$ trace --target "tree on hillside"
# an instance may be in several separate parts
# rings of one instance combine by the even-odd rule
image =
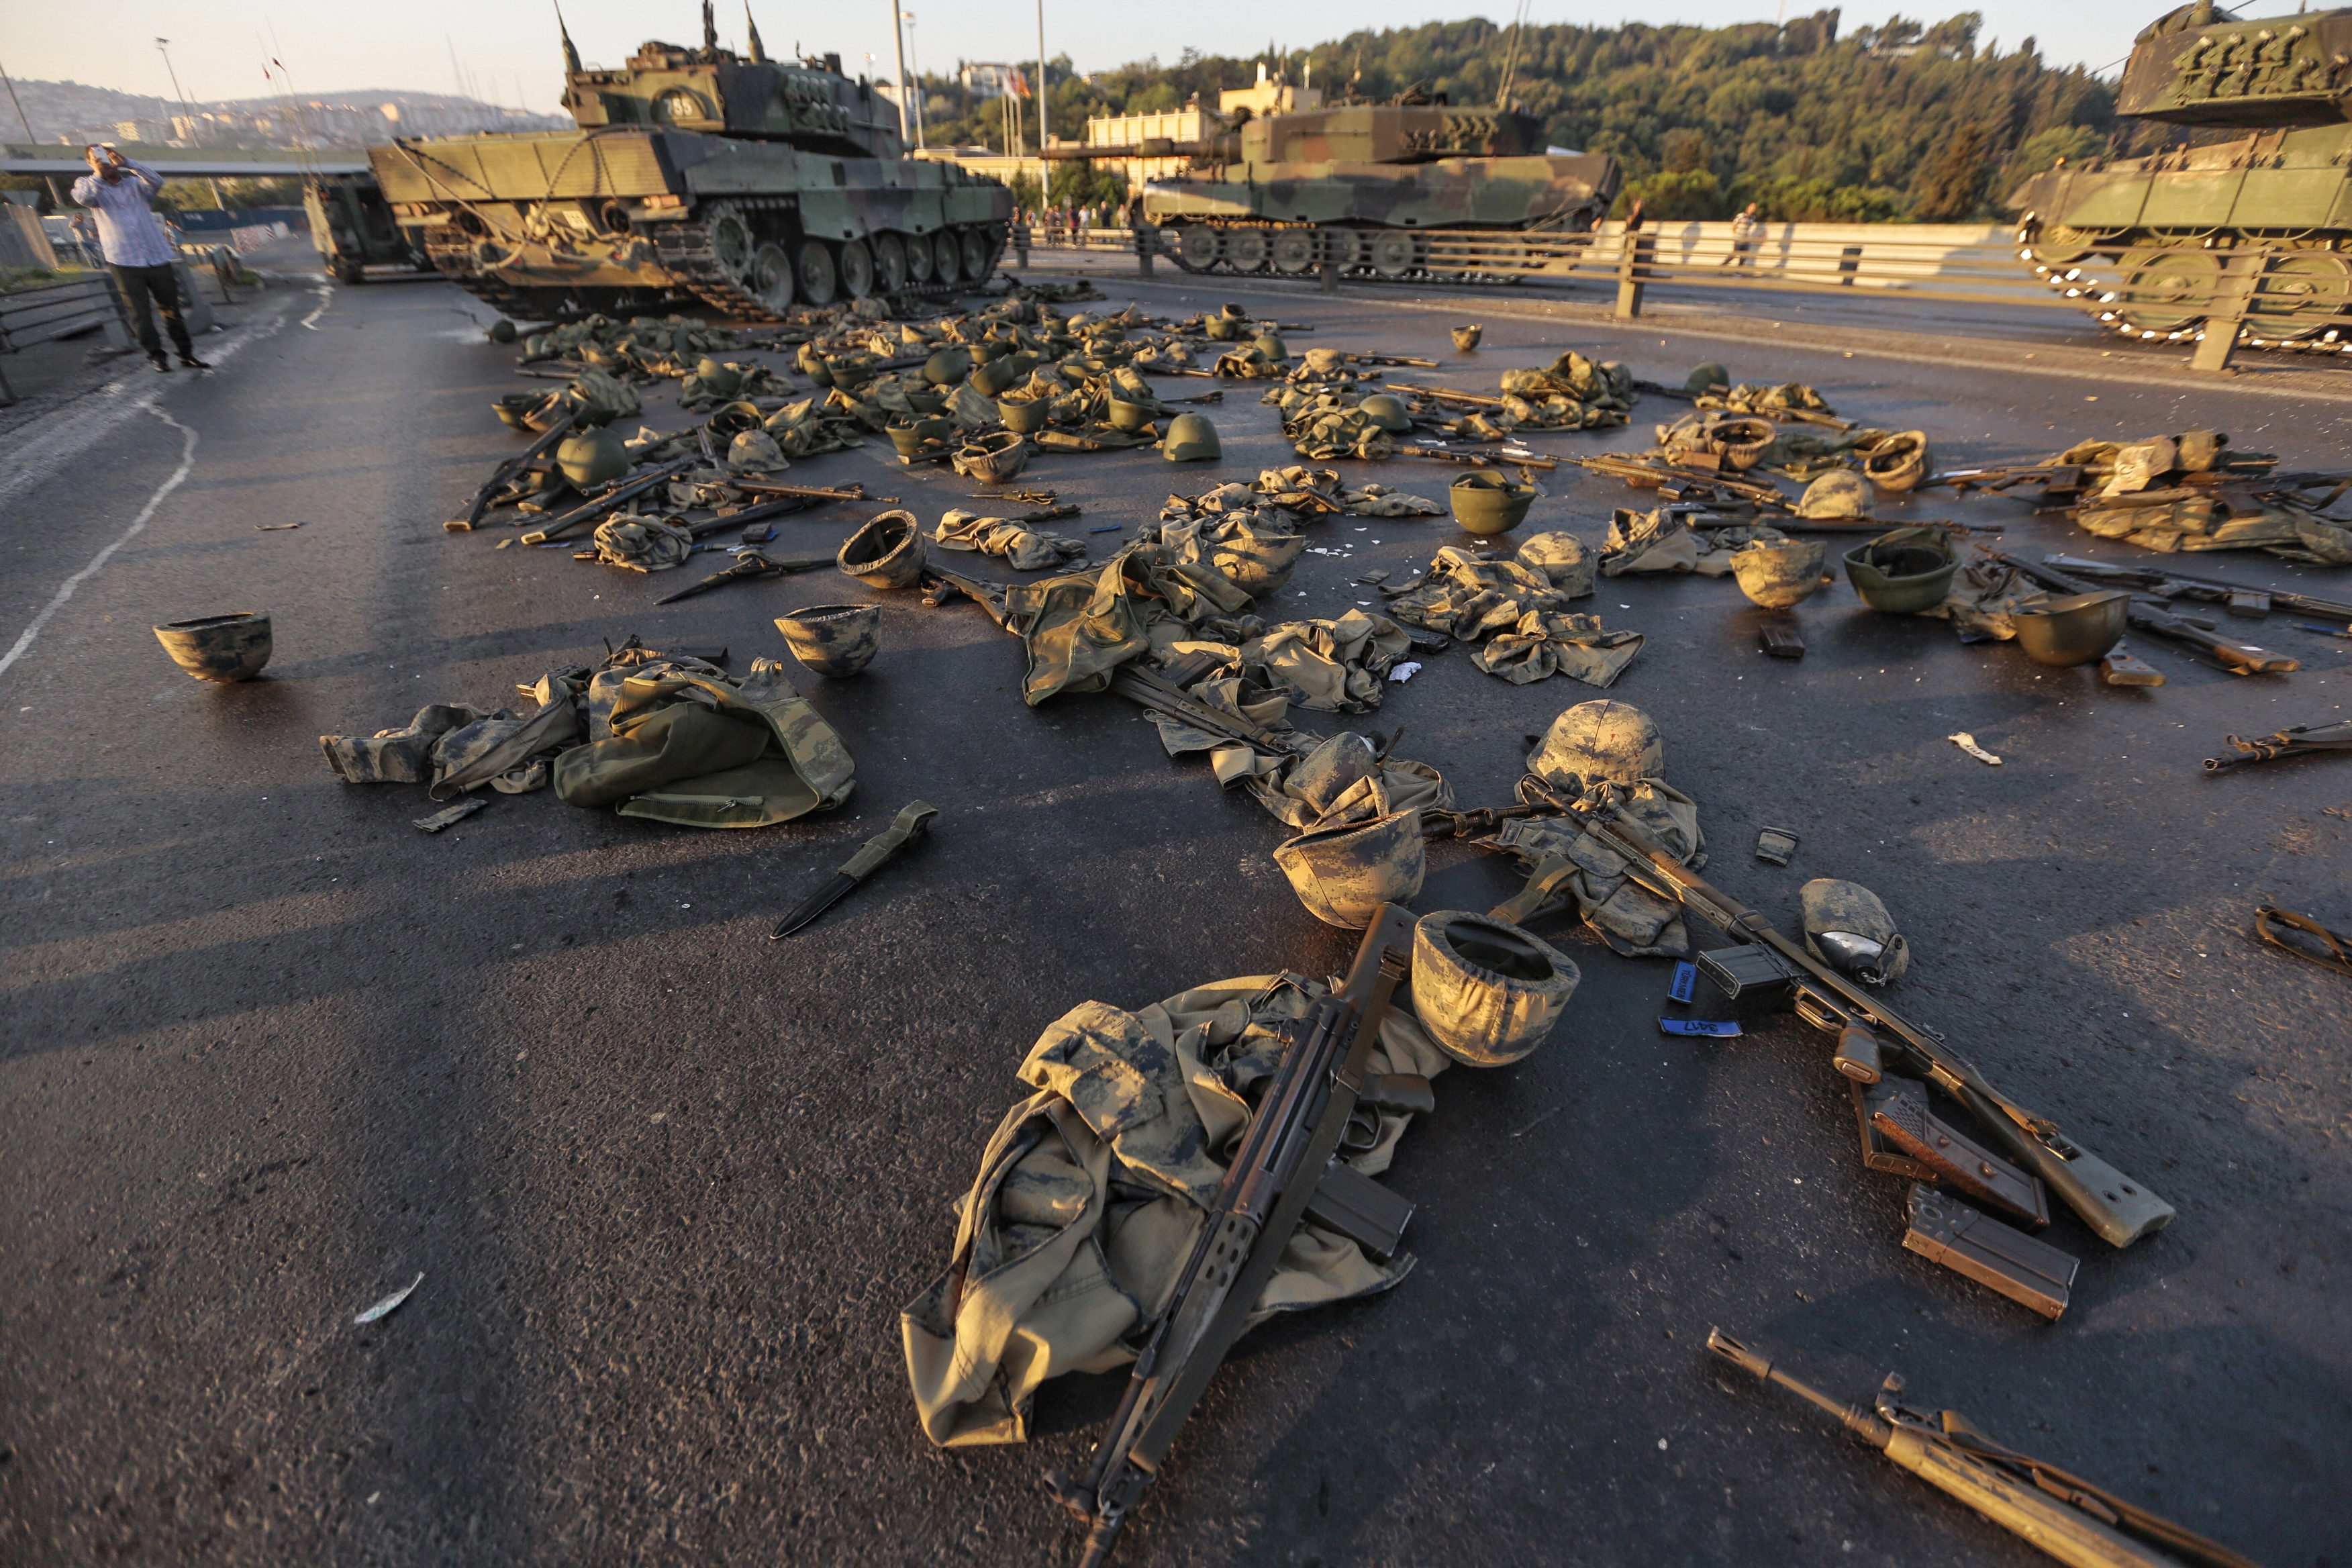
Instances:
[[[1759,201],[1768,217],[1986,216],[2021,175],[2086,149],[2149,138],[2115,117],[2112,85],[2079,68],[2050,68],[2030,40],[2013,51],[1979,44],[1981,16],[1967,11],[1932,24],[1896,18],[1841,36],[1839,12],[1831,8],[1780,25],[1528,26],[1519,32],[1513,101],[1539,121],[1547,142],[1614,155],[1631,184],[1654,183],[1659,201],[1727,216],[1731,204]],[[1050,92],[1054,131],[1077,136],[1087,117],[1215,103],[1218,90],[1250,84],[1260,62],[1342,99],[1385,101],[1419,81],[1457,104],[1492,104],[1500,88],[1511,29],[1478,17],[1354,34],[1284,54],[1222,58],[1189,50],[1172,66],[1150,60],[1082,77],[1057,62]],[[952,77],[926,80],[933,141],[998,142],[996,105],[970,96]]]
[[[1922,168],[1913,205],[1913,215],[1924,223],[1958,222],[1975,212],[1987,174],[1987,135],[1979,126],[1964,126],[1937,155]]]

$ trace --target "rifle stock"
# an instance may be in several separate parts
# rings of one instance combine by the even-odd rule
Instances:
[[[1898,1016],[1880,999],[1780,932],[1766,917],[1717,889],[1680,863],[1643,828],[1620,818],[1602,819],[1590,809],[1570,806],[1566,819],[1630,862],[1639,880],[1740,940],[1767,948],[1791,971],[1801,1018],[1842,1038],[1857,1025],[1877,1037],[1882,1053],[1891,1045],[1915,1059],[1927,1076],[1979,1118],[2011,1152],[2052,1187],[2104,1240],[2118,1248],[2163,1227],[2176,1213],[2171,1205],[2063,1134],[2053,1121],[2023,1110],[1993,1089],[1971,1065],[1944,1047],[1941,1037]],[[1873,1064],[1858,1050],[1850,1050],[1840,1059],[1840,1069],[1859,1081]]]

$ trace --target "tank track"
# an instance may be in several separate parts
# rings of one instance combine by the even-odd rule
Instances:
[[[1407,284],[1455,284],[1513,285],[1543,274],[1543,266],[1499,270],[1466,266],[1431,265],[1425,258],[1428,246],[1454,244],[1472,248],[1515,245],[1532,257],[1539,252],[1545,264],[1580,254],[1591,246],[1591,234],[1582,231],[1488,229],[1419,229],[1387,231],[1370,226],[1236,222],[1197,222],[1171,226],[1162,232],[1173,235],[1187,227],[1214,231],[1221,237],[1220,256],[1205,266],[1188,265],[1172,244],[1163,244],[1162,252],[1182,270],[1196,275],[1310,278],[1316,273],[1313,262],[1291,270],[1276,267],[1270,256],[1246,269],[1234,266],[1223,239],[1237,233],[1258,233],[1272,237],[1302,229],[1344,233],[1358,237],[1386,232],[1407,232],[1420,244],[1425,259],[1412,266],[1391,272],[1380,271],[1366,258],[1342,265],[1339,274],[1351,279]],[[1360,248],[1364,243],[1360,237],[1352,242]]]
[[[650,226],[661,263],[681,287],[730,317],[773,323],[783,319],[719,268],[707,226],[689,220],[677,220]],[[741,210],[785,207],[791,204],[784,198],[741,197],[709,206],[714,214],[723,205]]]
[[[680,219],[651,226],[661,263],[683,288],[731,318],[774,323],[784,320],[719,268],[706,224]],[[791,197],[737,197],[707,207],[713,216],[723,207],[754,211],[792,206]],[[904,284],[897,292],[908,298],[948,299],[970,285],[960,283]],[[1005,248],[1003,237],[984,237],[989,251],[982,280],[993,274]]]
[[[2206,237],[2179,237],[2169,246],[2164,235],[2149,235],[2129,244],[2105,239],[2085,247],[2058,247],[2047,241],[2045,231],[2030,223],[2020,227],[2015,238],[2020,260],[2052,289],[2122,337],[2139,342],[2195,342],[2204,339],[2210,316],[2202,312],[2184,325],[2169,326],[2136,316],[2122,263],[2135,250],[2160,248],[2204,253]],[[2243,321],[2238,329],[2240,345],[2269,350],[2328,353],[2352,353],[2352,303],[2331,317],[2322,317],[2299,332],[2265,334],[2257,320]]]

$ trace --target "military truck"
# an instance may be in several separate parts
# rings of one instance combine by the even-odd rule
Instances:
[[[2223,308],[2226,264],[2266,258],[2241,333],[2253,343],[2340,351],[2352,334],[2352,9],[2242,20],[2210,3],[2174,9],[2138,35],[2116,96],[2121,114],[2193,130],[2184,142],[2146,157],[2095,159],[2032,176],[2009,199],[2019,211],[2019,257],[2035,272],[2117,331],[2143,340],[2190,340]]]
[[[1302,273],[1329,262],[1343,271],[1389,279],[1522,276],[1574,262],[1619,192],[1622,175],[1612,158],[1596,154],[1555,155],[1544,149],[1539,121],[1509,109],[1449,106],[1441,96],[1414,94],[1392,103],[1348,105],[1257,116],[1198,143],[1109,150],[1135,157],[1192,153],[1191,170],[1144,185],[1142,215],[1177,264],[1189,271]],[[1104,149],[1053,149],[1047,156],[1105,156]]]
[[[366,281],[365,268],[371,266],[431,271],[433,263],[397,222],[373,174],[312,176],[305,181],[304,204],[312,241],[329,272],[343,284],[354,285]]]
[[[708,0],[699,49],[648,41],[621,69],[586,69],[565,30],[566,105],[579,130],[399,140],[370,152],[372,166],[396,218],[443,274],[509,314],[543,320],[567,310],[624,310],[688,293],[743,320],[777,320],[794,301],[816,305],[882,292],[945,293],[990,277],[1006,242],[1012,195],[1003,183],[944,163],[907,159],[895,108],[866,81],[845,76],[837,55],[772,62],[751,26],[744,57],[719,47]]]

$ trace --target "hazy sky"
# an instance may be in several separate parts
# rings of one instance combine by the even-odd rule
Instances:
[[[254,4],[245,0],[93,0],[83,5],[0,0],[0,66],[17,78],[59,79],[170,97],[173,88],[152,38],[165,36],[185,94],[196,100],[268,96],[261,65],[274,54],[307,94],[374,88],[450,92],[464,71],[467,86],[488,100],[553,112],[560,91],[561,59],[551,6],[533,0],[399,0],[399,4]],[[1181,0],[1166,5],[1126,0],[1045,0],[1045,49],[1094,70],[1155,55],[1172,61],[1188,46],[1234,56],[1275,44],[1305,45],[1350,31],[1480,14],[1507,19],[1512,1],[1368,0],[1273,5],[1233,0]],[[2052,6],[2038,0],[1976,0],[1937,6],[1904,5],[1904,14],[1932,19],[1970,7],[1985,14],[1984,38],[2010,47],[2032,35],[2049,61],[2111,68],[2127,53],[2136,30],[2168,6],[2164,0]],[[910,35],[917,66],[942,72],[963,60],[1035,57],[1036,0],[899,0],[918,18]],[[755,0],[753,11],[772,52],[839,50],[848,72],[891,75],[888,0],[822,7]],[[585,60],[616,66],[648,35],[691,44],[699,33],[697,0],[569,0],[564,12]],[[1779,8],[1764,0],[1536,1],[1530,19],[1544,23],[1685,22],[1708,25],[1774,19]],[[740,43],[742,0],[719,0],[721,41]],[[1846,27],[1883,21],[1885,10],[1846,4]],[[2254,0],[2242,15],[2292,11],[2292,0]],[[1790,0],[1788,13],[1810,14],[1819,0]]]

